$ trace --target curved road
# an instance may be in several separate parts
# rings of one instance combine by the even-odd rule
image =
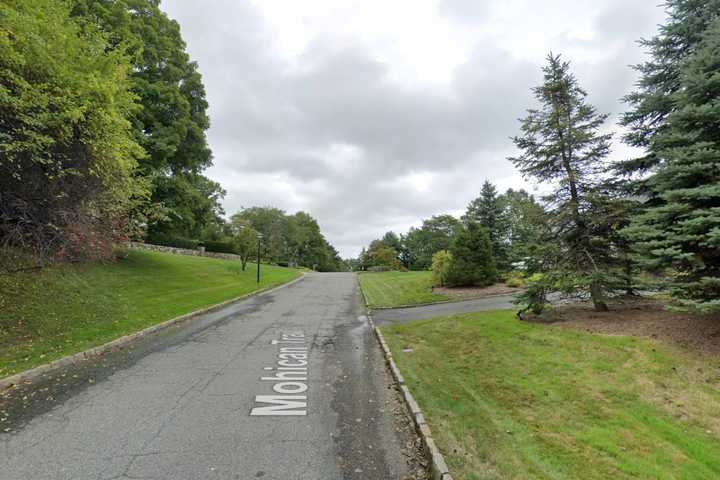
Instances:
[[[288,287],[243,301],[140,340],[132,349],[120,351],[69,369],[51,378],[4,393],[0,399],[2,480],[156,479],[383,479],[424,478],[417,439],[400,402],[363,312],[354,274],[310,274],[303,280]]]

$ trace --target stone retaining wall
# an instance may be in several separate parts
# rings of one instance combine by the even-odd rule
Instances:
[[[195,250],[142,243],[143,242],[129,242],[128,246],[133,249],[155,251],[179,255],[194,256],[200,256],[235,261],[240,261],[241,257],[238,255],[226,253],[208,252],[204,250],[204,246]]]

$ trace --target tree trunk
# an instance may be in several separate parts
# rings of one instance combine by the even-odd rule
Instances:
[[[625,294],[628,296],[636,296],[633,286],[632,275],[633,265],[630,257],[626,252],[624,260],[624,266],[625,288]]]
[[[248,260],[247,258],[243,258],[241,257],[242,272],[246,270],[246,265]]]
[[[590,285],[590,294],[596,311],[609,311],[604,295],[603,288],[599,281],[594,280]]]

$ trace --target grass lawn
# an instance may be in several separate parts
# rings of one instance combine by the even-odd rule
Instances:
[[[192,311],[266,287],[281,284],[299,276],[300,270],[261,265],[261,284],[256,284],[256,266],[251,265],[242,273],[238,263],[224,260],[131,250],[126,258],[110,264],[48,268],[42,272],[0,277],[0,378],[103,343],[124,335]]]
[[[360,284],[370,308],[395,307],[406,305],[412,305],[449,300],[447,296],[432,293],[431,271],[413,271],[411,272],[376,272],[359,274]]]
[[[422,408],[455,479],[720,479],[720,357],[703,356],[641,337],[597,335],[581,331],[520,322],[508,311],[459,315],[386,327],[382,329],[409,386]],[[402,352],[408,345],[414,352]]]

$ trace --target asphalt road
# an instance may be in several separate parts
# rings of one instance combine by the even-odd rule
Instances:
[[[0,459],[1,480],[83,479],[373,479],[424,478],[419,444],[392,383],[362,309],[354,274],[311,274],[295,285],[241,302],[139,341],[134,347],[93,360],[48,379],[5,393],[0,400]],[[271,396],[282,397],[284,404],[261,402]]]
[[[380,325],[385,324],[400,323],[408,321],[462,313],[467,313],[479,311],[500,310],[518,308],[512,302],[514,297],[510,295],[499,296],[454,302],[449,302],[423,306],[392,309],[386,309],[376,310],[372,312],[372,317],[376,324]]]

